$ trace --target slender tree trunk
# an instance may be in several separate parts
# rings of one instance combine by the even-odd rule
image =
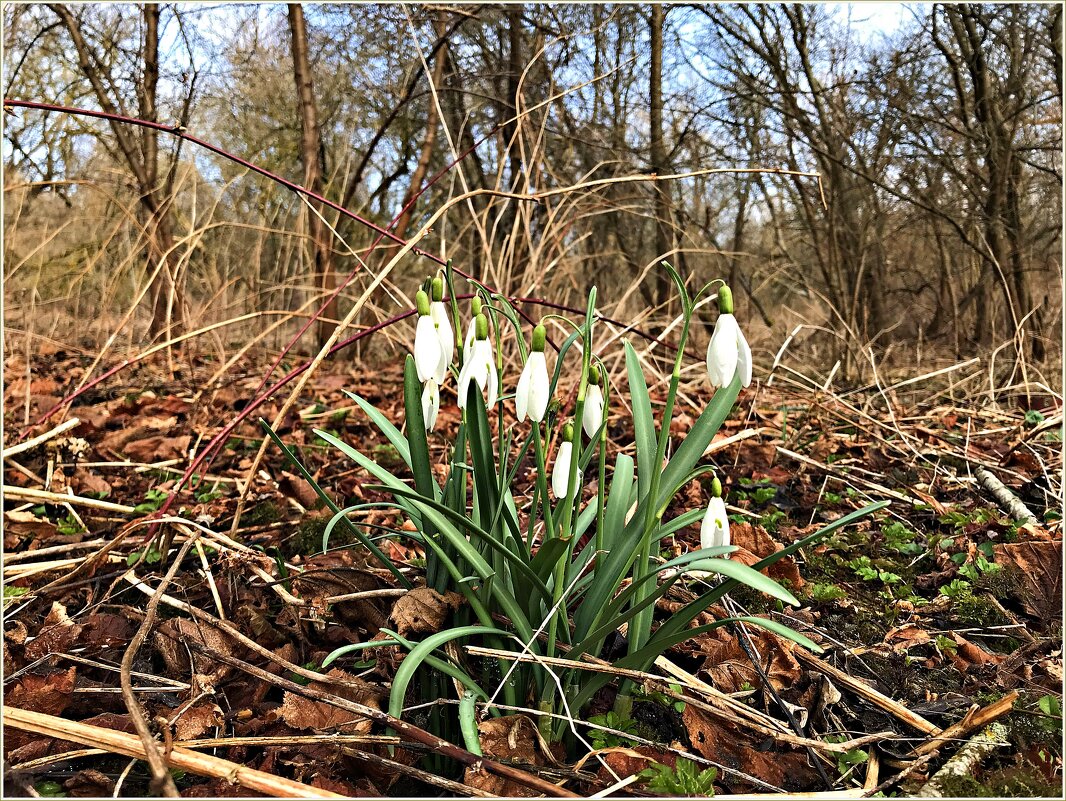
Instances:
[[[427,173],[434,149],[439,127],[439,118],[437,104],[432,93],[428,95],[427,126],[419,159],[412,175],[409,187],[401,203],[405,207],[420,190]],[[405,238],[414,210],[413,208],[404,212],[395,224],[393,231],[400,239]],[[445,60],[442,53],[436,60],[430,79],[433,87],[440,87]]]
[[[304,186],[317,194],[323,194],[325,169],[317,109],[309,61],[307,28],[301,3],[289,3],[288,8],[295,82],[301,121],[301,153],[304,169]],[[325,211],[321,204],[311,201],[314,210],[309,215],[309,226],[315,254],[315,269],[324,295],[332,294],[336,287],[336,279],[332,259],[332,234],[320,215]],[[333,325],[326,318],[338,318],[337,299],[332,299],[323,312],[323,319],[319,320],[317,330],[319,346],[323,346],[333,331]]]
[[[650,111],[650,143],[651,171],[658,175],[667,173],[669,169],[664,141],[662,88],[663,72],[662,64],[664,15],[662,4],[656,3],[651,5],[650,28],[650,76],[649,89]],[[658,181],[653,184],[654,204],[656,263],[648,277],[651,293],[650,302],[655,306],[668,300],[670,283],[667,275],[658,264],[658,259],[667,258],[673,247],[671,208],[667,186],[664,182]]]

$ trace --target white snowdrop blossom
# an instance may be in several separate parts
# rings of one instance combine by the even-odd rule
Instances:
[[[570,486],[569,481],[574,448],[572,440],[573,434],[572,424],[566,424],[563,435],[564,441],[560,444],[553,469],[552,476],[552,490],[557,499],[566,499],[569,495]],[[579,467],[576,473],[576,485],[580,487],[581,477],[581,471]]]
[[[728,385],[739,372],[742,386],[750,386],[752,378],[752,358],[750,348],[732,311],[733,307],[731,293],[728,287],[723,286],[719,291],[718,298],[720,313],[707,349],[706,361],[709,381],[714,388]]]
[[[487,407],[491,408],[496,403],[498,390],[498,375],[487,333],[487,318],[482,314],[477,317],[476,337],[464,359],[464,363],[459,375],[458,388],[459,407],[465,409],[468,397],[470,382],[475,381],[482,392],[488,391]]]
[[[430,314],[441,349],[440,358],[435,373],[435,379],[438,385],[443,384],[447,376],[447,371],[454,354],[455,343],[453,331],[448,310],[443,301],[443,293],[444,283],[442,278],[439,276],[433,279],[431,287],[432,297],[430,308]]]
[[[701,527],[700,544],[702,548],[711,548],[730,545],[730,535],[728,518],[723,498],[715,496],[710,499]]]
[[[421,403],[425,426],[427,432],[433,431],[438,415],[440,403],[439,392],[439,386],[436,381],[431,378],[425,384],[421,398]]]
[[[519,379],[515,396],[517,418],[520,423],[528,417],[535,422],[540,422],[544,419],[550,399],[550,381],[544,351],[546,333],[543,325],[537,325],[534,330],[531,350]]]
[[[583,410],[582,423],[585,434],[591,439],[595,436],[603,421],[604,413],[604,402],[602,390],[599,384],[599,370],[597,366],[593,365],[590,370],[590,380],[587,387]]]
[[[480,297],[474,296],[471,303],[472,311],[472,316],[468,324],[463,346],[465,354],[469,354],[476,337],[475,338],[477,316],[481,313],[482,303]],[[466,357],[464,354],[464,362]]]
[[[416,328],[413,352],[417,372],[419,380],[424,382],[437,376],[441,362],[444,357],[439,337],[430,313],[430,304],[429,299],[425,292],[420,290],[416,296],[419,317]]]

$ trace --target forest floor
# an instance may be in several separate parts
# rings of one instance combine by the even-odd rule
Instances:
[[[332,515],[271,443],[254,474],[250,473],[263,437],[257,418],[274,419],[279,401],[258,409],[153,526],[189,459],[248,403],[264,373],[265,361],[203,389],[219,365],[203,358],[170,375],[159,361],[133,366],[84,394],[64,413],[28,427],[70,391],[92,361],[88,355],[49,346],[5,361],[4,629],[3,634],[5,795],[138,797],[152,790],[152,773],[129,712],[135,698],[181,796],[230,797],[332,792],[350,796],[541,795],[545,781],[570,794],[657,795],[664,785],[639,774],[653,765],[715,767],[715,793],[811,792],[813,798],[913,795],[946,765],[962,766],[957,776],[933,782],[944,796],[1062,796],[1062,410],[1048,399],[1027,404],[954,399],[931,389],[921,401],[873,388],[834,393],[761,382],[745,391],[706,457],[723,475],[738,558],[752,563],[869,501],[890,500],[888,508],[771,568],[804,605],[788,609],[752,591],[733,592],[731,605],[790,624],[824,648],[817,657],[761,629],[731,628],[700,634],[666,654],[678,671],[648,682],[630,720],[611,714],[609,697],[581,713],[600,727],[578,726],[597,751],[564,755],[546,745],[520,714],[484,720],[480,728],[484,754],[514,768],[506,777],[429,745],[352,710],[381,709],[402,652],[384,644],[340,659],[322,676],[323,657],[341,646],[373,639],[385,625],[418,638],[447,624],[447,609],[430,600],[417,612],[393,578],[337,528],[323,554],[323,532]],[[347,360],[320,369],[278,431],[340,505],[379,498],[373,479],[311,433],[326,428],[396,470],[403,460],[342,390],[361,394],[402,425],[402,384],[398,361],[364,370]],[[412,542],[392,534],[379,542],[386,555],[418,576],[423,554]],[[1016,520],[980,479],[983,467],[1035,515],[1035,522]],[[448,390],[431,443],[441,444],[459,423],[453,390]],[[622,409],[609,416],[611,448],[625,448],[634,435]],[[406,521],[382,508],[358,522],[403,531]],[[676,535],[663,557],[699,546],[696,525]],[[666,517],[706,503],[704,491],[694,483]],[[659,603],[661,615],[694,596],[682,581]],[[72,418],[80,422],[23,451],[16,446]],[[682,438],[695,413],[682,407],[671,425]],[[405,720],[422,727],[427,717],[416,709]],[[234,528],[241,491],[248,499]]]

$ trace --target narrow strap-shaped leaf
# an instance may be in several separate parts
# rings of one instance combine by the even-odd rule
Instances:
[[[404,403],[407,425],[407,441],[409,445],[409,455],[408,462],[413,474],[415,488],[425,497],[435,499],[440,498],[440,489],[432,476],[425,422],[421,402],[421,383],[418,378],[413,356],[407,355],[404,367]]]
[[[398,428],[367,400],[358,395],[347,390],[343,391],[366,413],[368,417],[379,429],[389,442],[397,451],[405,463],[410,467],[410,454],[407,440]]]
[[[502,556],[510,566],[532,582],[537,590],[550,597],[548,590],[520,553],[507,547],[506,544],[479,527],[470,519],[439,503],[423,497],[406,487],[390,489],[397,496],[407,499],[424,511],[422,516],[435,521],[446,521],[441,527],[441,534],[447,534],[450,540],[455,540],[454,545],[465,558],[478,560],[471,563],[485,570],[482,577],[486,578],[494,572],[457,526],[463,527],[474,537],[483,541]]]
[[[605,512],[603,539],[604,547],[609,551],[613,546],[625,524],[625,516],[632,504],[632,496],[634,473],[634,459],[626,454],[619,454],[616,461]]]
[[[266,420],[260,418],[261,425],[267,434],[281,450],[287,459],[301,474],[327,506],[335,513],[340,512],[340,507],[324,491],[303,464],[284,443]],[[384,555],[378,547],[362,532],[345,518],[347,527],[365,547],[393,574],[403,587],[410,589],[413,585],[402,573],[396,565]]]
[[[752,566],[753,570],[759,571],[764,570],[784,557],[792,555],[802,548],[815,543],[834,531],[888,506],[889,501],[882,501],[869,505],[833,521],[810,535],[764,558]],[[668,634],[683,629],[703,611],[737,586],[739,582],[735,579],[730,578],[688,604],[668,619],[659,629],[658,634]]]
[[[401,718],[407,689],[418,668],[433,651],[450,641],[479,634],[500,634],[500,630],[484,626],[467,626],[436,633],[416,644],[400,664],[393,680],[389,703],[389,714],[395,718]],[[484,693],[474,680],[462,673],[461,681],[472,690]],[[384,633],[397,639],[398,635],[383,629]]]
[[[651,487],[652,471],[661,469],[660,465],[654,465],[657,449],[657,442],[648,389],[637,353],[629,342],[625,340],[624,345],[633,417],[636,450],[637,476],[640,497],[646,496]]]

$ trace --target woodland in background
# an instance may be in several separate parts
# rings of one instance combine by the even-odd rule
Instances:
[[[793,350],[823,378],[839,359],[838,380],[868,379],[872,352],[909,372],[993,352],[993,387],[1058,375],[1061,324],[1061,4],[910,5],[896,31],[878,32],[834,5],[112,5],[8,4],[4,10],[4,97],[102,110],[174,125],[321,194],[405,239],[452,200],[419,244],[504,292],[568,303],[599,283],[604,313],[658,331],[670,320],[662,258],[674,262],[695,286],[720,275],[733,284],[764,371],[791,332]],[[4,237],[5,319],[10,328],[62,340],[87,336],[99,346],[117,330],[133,346],[251,312],[276,312],[262,324],[226,327],[215,335],[234,343],[274,325],[279,346],[352,271],[357,274],[325,317],[341,319],[398,246],[363,226],[173,135],[96,119],[11,108],[4,116]],[[366,326],[411,308],[415,284],[435,265],[411,253],[386,278],[354,321]],[[820,179],[766,170],[819,173]],[[653,182],[649,175],[687,175]]]

